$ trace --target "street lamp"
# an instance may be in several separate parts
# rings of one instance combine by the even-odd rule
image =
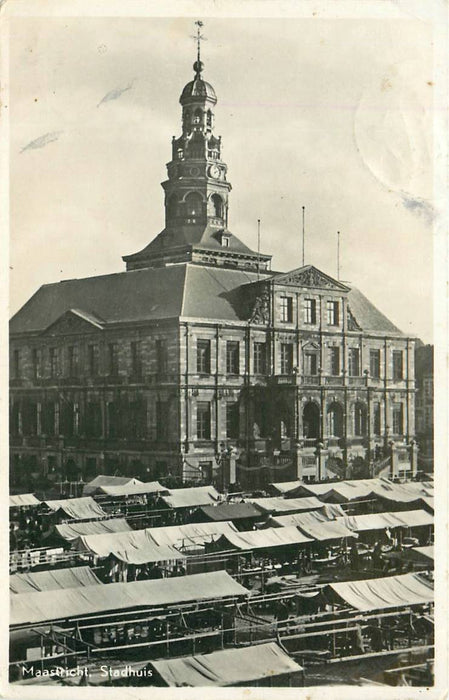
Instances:
[[[315,455],[317,456],[318,460],[318,481],[321,481],[322,473],[321,452],[323,448],[324,450],[324,446],[323,442],[318,442],[316,446]]]

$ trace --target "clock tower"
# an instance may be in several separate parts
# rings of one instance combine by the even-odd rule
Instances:
[[[228,195],[232,187],[227,180],[227,166],[221,159],[221,138],[214,135],[214,110],[217,100],[213,87],[202,78],[203,64],[199,57],[193,66],[195,73],[194,79],[186,85],[179,100],[182,107],[182,135],[172,140],[172,160],[167,164],[168,178],[162,185],[165,191],[165,215],[166,227],[206,225],[219,231],[227,228],[228,218]]]
[[[214,88],[202,78],[204,67],[200,54],[201,22],[197,22],[198,32],[196,39],[198,44],[197,58],[193,66],[194,78],[183,88],[179,101],[182,108],[182,127],[181,136],[172,138],[172,155],[167,167],[167,178],[162,184],[165,195],[165,228],[152,242],[139,252],[123,257],[129,270],[186,262],[254,270],[267,270],[272,257],[252,251],[228,229],[228,201],[231,185],[227,178],[227,165],[223,162],[221,137],[214,134],[216,95]]]

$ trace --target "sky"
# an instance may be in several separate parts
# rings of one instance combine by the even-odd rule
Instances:
[[[261,250],[273,255],[273,270],[289,270],[301,265],[301,208],[305,205],[306,231],[305,260],[335,277],[337,273],[337,234],[340,230],[340,278],[356,286],[403,331],[432,343],[432,234],[438,203],[433,196],[433,95],[432,26],[418,19],[224,18],[202,16],[204,77],[216,90],[215,133],[222,136],[222,151],[231,184],[229,229],[254,250],[257,246],[257,219],[261,219]],[[140,250],[164,228],[162,183],[171,154],[171,137],[181,133],[179,96],[185,84],[192,79],[195,54],[193,18],[144,18],[33,17],[12,19],[10,29],[10,313],[16,312],[43,283],[124,271],[122,256]]]

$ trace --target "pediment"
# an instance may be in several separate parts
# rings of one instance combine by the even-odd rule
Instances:
[[[92,332],[96,332],[103,329],[103,322],[99,319],[91,314],[77,309],[69,309],[48,327],[43,333],[45,335],[55,335],[80,334]]]
[[[317,269],[313,265],[308,265],[276,276],[275,279],[276,284],[285,284],[302,287],[326,289],[341,292],[346,292],[350,291],[348,287]]]

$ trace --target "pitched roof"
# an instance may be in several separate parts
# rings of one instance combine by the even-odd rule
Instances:
[[[235,322],[248,320],[248,286],[258,281],[272,277],[272,272],[264,271],[260,272],[216,266],[183,263],[164,267],[148,268],[88,278],[68,280],[42,286],[10,320],[10,333],[44,332],[70,311],[81,322],[86,320],[100,327],[121,323],[154,321],[179,317],[209,319]],[[352,288],[348,294],[349,304],[352,315],[362,330],[399,335],[403,335],[359,290]]]
[[[172,229],[169,228],[165,229],[160,233],[144,248],[136,253],[124,256],[123,259],[128,262],[140,259],[146,259],[171,254],[177,248],[184,246],[223,252],[233,252],[253,256],[258,255],[248,247],[238,238],[228,230],[224,232],[229,235],[229,247],[224,251],[221,242],[221,234],[225,231],[214,226],[204,225],[181,225],[177,226]],[[260,255],[265,259],[272,256]]]
[[[69,280],[42,286],[12,318],[10,324],[10,333],[43,332],[69,310],[76,309],[79,316],[80,310],[93,317],[103,319],[104,325],[137,321],[142,322],[183,316],[188,317],[218,319],[232,321],[244,320],[246,306],[243,302],[244,292],[241,287],[257,280],[257,273],[235,269],[209,267],[192,263],[158,268],[150,268],[88,278]]]
[[[381,312],[355,287],[351,287],[348,297],[349,306],[351,312],[359,326],[365,331],[372,331],[402,335],[404,335],[400,329],[399,329]]]
[[[256,506],[251,503],[221,503],[216,505],[210,505],[202,506],[199,510],[208,518],[213,521],[231,521],[240,519],[253,518],[263,519],[264,515]]]

